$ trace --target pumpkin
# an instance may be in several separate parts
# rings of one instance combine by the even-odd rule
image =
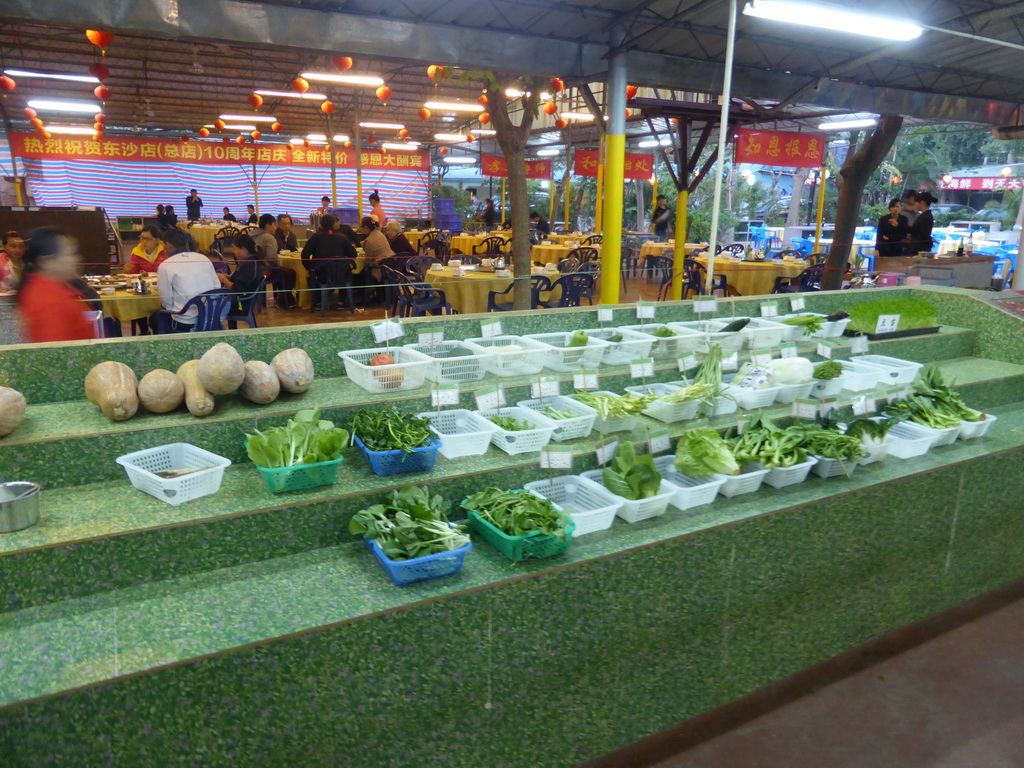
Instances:
[[[238,391],[240,395],[255,403],[262,404],[268,404],[272,402],[278,397],[281,387],[280,381],[276,372],[269,364],[261,361],[249,361],[244,364],[244,380]]]
[[[138,380],[131,368],[119,362],[108,361],[95,365],[86,376],[85,383],[86,395],[90,402],[98,406],[106,417],[115,422],[124,421],[134,416],[138,409],[139,401],[137,392]]]
[[[241,385],[245,377],[244,362],[238,352],[229,344],[221,342],[217,344],[205,352],[199,361],[197,371],[200,382],[205,390],[215,395],[235,393]]]
[[[138,393],[142,406],[147,410],[153,413],[166,413],[176,409],[183,403],[185,392],[184,385],[175,373],[165,369],[156,369],[146,374],[138,384]]]
[[[185,402],[189,411],[193,416],[200,417],[206,416],[213,412],[215,403],[214,396],[203,387],[198,375],[199,360],[191,360],[182,364],[176,372],[184,387],[185,393]]]
[[[314,378],[314,370],[312,361],[304,350],[297,348],[292,348],[281,352],[272,359],[271,364],[279,379],[282,389],[292,393],[302,393],[308,389]]]
[[[23,420],[26,409],[26,401],[23,395],[16,390],[6,387],[0,387],[0,437],[6,436],[15,430]]]

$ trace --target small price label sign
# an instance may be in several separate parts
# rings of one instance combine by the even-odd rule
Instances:
[[[475,397],[478,410],[492,410],[507,406],[504,389],[496,385],[489,385],[476,390]]]
[[[458,405],[460,396],[458,383],[440,383],[435,384],[431,391],[431,403],[434,408],[445,406]]]
[[[819,414],[824,417],[833,410],[838,409],[838,398],[833,396],[831,397],[822,398],[819,402]]]
[[[717,312],[717,300],[713,298],[701,299],[694,300],[693,307],[695,312],[699,314],[711,314]]]
[[[793,417],[799,419],[812,420],[816,418],[818,413],[818,403],[814,399],[798,398],[793,402],[792,413]]]
[[[571,469],[573,461],[573,451],[570,446],[552,445],[547,445],[541,449],[540,458],[540,468],[545,469]]]
[[[820,341],[817,345],[817,355],[826,359],[831,359],[833,350],[831,343],[824,341]]]
[[[875,334],[890,333],[898,331],[901,315],[897,314],[890,314],[888,315],[880,315],[876,323]]]
[[[765,318],[769,318],[778,316],[778,303],[774,301],[760,303],[760,309],[761,317]]]
[[[861,395],[854,398],[852,405],[854,415],[859,416],[864,416],[872,414],[877,411],[877,405],[875,400],[864,395]]]
[[[773,358],[773,351],[770,349],[762,349],[758,350],[752,350],[751,355],[751,361],[756,364],[766,364],[771,362]]]
[[[901,385],[897,385],[887,389],[886,396],[887,403],[891,403],[895,401],[907,399],[909,392],[908,387]]]
[[[381,344],[393,339],[402,338],[405,334],[404,329],[400,321],[396,318],[391,318],[374,324],[370,326],[372,332],[376,343]]]
[[[738,352],[734,352],[722,358],[721,365],[721,369],[724,371],[734,371],[738,370],[739,364],[739,356]]]
[[[653,377],[654,373],[654,364],[652,358],[642,358],[631,361],[630,366],[630,372],[631,378],[636,379],[640,378]]]
[[[655,308],[653,302],[636,302],[636,315],[638,319],[653,319],[655,316]]]
[[[502,331],[501,322],[499,319],[486,319],[481,321],[481,334],[484,339],[491,339],[503,335]]]
[[[795,342],[791,341],[780,343],[780,357],[785,358],[797,357],[797,346]]]
[[[560,383],[557,377],[543,376],[538,381],[531,383],[531,396],[534,398],[540,398],[555,397],[560,395]]]
[[[750,422],[752,418],[749,414],[742,414],[738,416],[736,426],[737,430],[737,434],[742,435]]]
[[[576,390],[593,390],[598,388],[598,374],[596,370],[588,369],[583,369],[573,373],[573,385]]]
[[[677,359],[679,373],[682,373],[697,368],[699,364],[695,353],[690,353]]]
[[[603,443],[596,449],[596,458],[599,465],[605,465],[613,458],[618,445],[618,441],[614,441],[609,443]]]
[[[444,341],[444,332],[439,330],[431,330],[431,331],[418,332],[418,344],[422,346],[432,346],[440,343]]]
[[[857,336],[852,338],[851,343],[851,355],[862,355],[868,353],[868,340],[867,336]]]
[[[790,306],[791,312],[797,312],[805,310],[805,301],[803,297],[794,297],[790,299]]]
[[[670,446],[670,440],[667,428],[660,428],[649,433],[648,445],[649,453],[654,454],[669,450]]]
[[[597,309],[597,319],[599,323],[613,322],[613,308],[609,306],[599,306]]]

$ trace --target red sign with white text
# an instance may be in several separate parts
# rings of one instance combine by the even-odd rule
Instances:
[[[232,165],[247,164],[286,166],[330,166],[329,148],[247,142],[243,144],[196,140],[188,142],[127,137],[102,137],[98,142],[89,138],[56,136],[46,140],[33,134],[13,133],[9,135],[14,156],[27,159],[96,160],[134,162],[161,162],[209,165]],[[426,171],[429,167],[429,155],[425,152],[396,152],[364,151],[360,160],[364,168],[388,168]],[[356,168],[356,155],[354,149],[335,148],[337,167]]]
[[[482,172],[484,176],[507,177],[507,163],[503,157],[484,154],[482,158]],[[551,160],[528,160],[524,162],[525,177],[529,179],[551,179]]]
[[[648,180],[654,172],[654,164],[653,155],[649,153],[626,153],[624,163],[624,179]],[[577,150],[575,156],[574,175],[590,177],[596,177],[599,160],[599,153],[595,150]]]
[[[1024,188],[1024,179],[1018,178],[992,177],[972,177],[968,178],[953,178],[947,183],[941,180],[937,182],[938,189],[951,190],[980,191],[994,191],[1017,190]]]
[[[819,134],[740,129],[737,134],[735,145],[735,162],[757,164],[780,167],[817,168],[823,164],[826,143],[823,135]]]

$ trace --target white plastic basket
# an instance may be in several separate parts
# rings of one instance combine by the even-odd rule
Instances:
[[[903,459],[912,458],[923,455],[929,451],[938,436],[923,430],[919,425],[903,422],[891,426],[887,435],[888,454]]]
[[[592,338],[598,339],[607,343],[602,361],[603,365],[626,365],[635,360],[650,357],[654,340],[650,335],[630,330],[626,328],[604,328],[602,329],[583,329],[585,333]],[[610,341],[616,335],[621,335],[622,341]]]
[[[860,392],[874,389],[881,384],[883,379],[887,374],[884,368],[863,361],[858,358],[839,361],[843,367],[843,388],[850,391]]]
[[[132,485],[137,489],[149,494],[166,503],[176,506],[191,500],[216,493],[221,485],[225,469],[232,464],[231,460],[187,443],[172,443],[127,454],[116,458],[116,462],[124,468]],[[160,471],[201,468],[205,469],[175,478],[161,478],[153,473]]]
[[[347,376],[360,387],[372,393],[380,393],[416,389],[423,385],[430,362],[430,358],[408,347],[379,348],[343,351],[337,354],[343,360]],[[371,366],[370,361],[380,354],[388,354],[395,360],[394,364]]]
[[[997,417],[986,413],[984,421],[973,422],[967,421],[962,421],[960,425],[960,430],[958,436],[959,439],[964,440],[974,439],[983,436],[988,430],[992,423],[996,421]]]
[[[579,476],[568,475],[527,483],[524,488],[536,495],[549,500],[558,507],[569,512],[569,516],[577,526],[573,534],[573,538],[589,533],[604,530],[610,527],[622,502],[620,498],[611,493],[600,484]]]
[[[748,348],[753,350],[773,348],[781,344],[783,340],[787,337],[789,332],[788,327],[776,322],[762,318],[751,318],[749,323],[738,332],[745,338]]]
[[[793,403],[796,399],[808,397],[816,381],[813,380],[803,384],[796,384],[788,385],[782,384],[778,385],[778,391],[776,395],[776,402],[787,404]]]
[[[677,324],[649,323],[647,324],[621,326],[625,329],[650,336],[653,340],[650,356],[656,359],[675,359],[696,352],[700,348],[703,338],[702,334],[691,329],[681,327]],[[654,332],[663,327],[672,331],[677,335],[670,337],[663,337],[655,336]]]
[[[678,489],[670,501],[671,505],[682,511],[713,503],[721,486],[725,481],[725,475],[690,476],[680,473],[675,467],[675,456],[667,455],[655,459],[655,466],[664,479]]]
[[[857,356],[856,360],[869,363],[884,368],[888,375],[882,378],[884,383],[890,386],[896,384],[907,384],[912,383],[923,364],[892,357],[870,354]]]
[[[763,482],[777,489],[801,483],[805,481],[809,473],[816,464],[817,460],[813,457],[808,457],[807,461],[788,467],[774,467],[768,468],[768,473],[764,478]]]
[[[845,329],[850,322],[850,318],[845,318],[840,320],[824,322],[822,326],[818,331],[811,333],[806,332],[807,327],[799,325],[790,325],[781,321],[798,317],[816,316],[824,320],[827,316],[822,314],[801,312],[775,318],[779,323],[789,329],[787,339],[795,341],[810,338],[834,338],[842,336]]]
[[[824,478],[839,477],[843,476],[848,477],[852,475],[859,464],[859,460],[842,460],[834,458],[814,457],[818,461],[811,470],[818,476]]]
[[[738,407],[747,410],[755,410],[769,407],[775,400],[780,387],[774,386],[758,389],[745,389],[734,385],[730,385],[724,388],[723,393],[734,398]]]
[[[725,395],[721,395],[714,398],[712,403],[702,401],[700,405],[700,412],[710,417],[725,415],[736,412],[739,406],[737,400],[733,397]],[[730,388],[726,387],[723,392]]]
[[[598,413],[594,422],[593,428],[601,434],[609,434],[622,431],[631,431],[634,427],[637,421],[636,416],[627,416],[619,418],[604,419]],[[622,397],[616,393],[608,391],[603,391],[597,390],[593,394]]]
[[[814,379],[811,393],[813,397],[820,398],[838,396],[845,387],[845,374],[840,374],[840,376],[827,380]]]
[[[473,350],[461,342],[455,341],[442,341],[432,344],[411,344],[405,346],[425,356],[431,360],[426,372],[426,379],[438,382],[462,382],[475,381],[483,378],[487,371],[483,362],[491,355]]]
[[[553,333],[529,334],[523,337],[545,344],[547,348],[544,353],[544,366],[552,370],[567,372],[587,368],[595,368],[600,365],[608,345],[599,339],[588,337],[589,341],[586,347],[567,347],[573,334],[566,332],[551,332]]]
[[[642,411],[646,415],[665,423],[672,423],[694,418],[700,408],[700,401],[696,400],[674,403],[670,403],[654,400]],[[640,394],[654,394],[661,397],[675,392],[682,388],[674,384],[652,383],[645,386],[634,386],[626,387],[624,391]]]
[[[495,424],[495,429],[491,434],[491,443],[510,455],[537,452],[551,440],[553,431],[552,422],[529,408],[514,406],[477,412],[484,419],[497,415],[504,417],[509,417],[532,424],[535,428],[528,430],[508,431]]]
[[[949,445],[956,441],[959,435],[962,423],[946,428],[938,429],[919,424],[915,421],[913,425],[930,434],[934,435],[935,439],[931,447],[932,448]]]
[[[770,470],[764,469],[749,469],[745,467],[740,475],[731,476],[717,475],[725,479],[718,492],[729,498],[739,495],[757,491]]]
[[[678,489],[673,485],[663,479],[657,495],[641,500],[629,500],[607,491],[622,503],[617,512],[617,516],[629,523],[635,523],[663,515],[667,509],[669,503]],[[596,469],[582,473],[581,477],[588,479],[603,487],[603,469]]]
[[[536,411],[553,426],[552,441],[561,442],[586,437],[592,432],[597,415],[596,410],[570,397],[564,396],[523,400],[516,402],[518,406]],[[559,411],[569,411],[577,415],[572,418],[562,419],[555,419],[542,413],[549,405]]]
[[[672,322],[668,324],[673,330],[698,333],[701,337],[698,346],[699,351],[706,353],[711,343],[718,344],[726,355],[739,351],[744,345],[745,337],[737,332],[722,333],[721,329],[729,324],[729,321],[715,320]]]
[[[816,333],[811,335],[822,338],[834,338],[841,337],[845,331],[846,327],[850,324],[851,318],[847,317],[839,320],[825,322],[820,330]]]
[[[431,429],[441,441],[439,452],[449,459],[467,456],[484,454],[490,444],[492,433],[497,429],[496,425],[471,411],[463,409],[453,409],[451,410],[421,413],[417,415],[430,421]]]
[[[483,365],[487,371],[500,377],[505,377],[537,374],[542,370],[544,362],[543,352],[547,351],[548,346],[524,337],[511,335],[505,335],[487,339],[481,338],[466,339],[463,343],[473,351],[486,354]]]

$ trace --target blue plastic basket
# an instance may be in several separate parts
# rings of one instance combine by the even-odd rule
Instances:
[[[422,447],[414,449],[410,452],[398,450],[380,451],[375,451],[368,449],[358,436],[354,436],[354,442],[369,464],[374,473],[381,476],[398,474],[430,471],[434,468],[441,443],[439,439],[429,438],[427,443]]]
[[[473,548],[472,541],[457,549],[403,561],[390,560],[374,539],[363,539],[367,546],[395,584],[401,586],[420,581],[452,575],[461,571],[466,554]]]

